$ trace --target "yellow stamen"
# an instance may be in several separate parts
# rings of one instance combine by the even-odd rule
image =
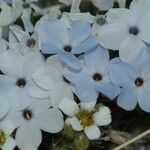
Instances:
[[[94,122],[92,115],[93,115],[93,111],[90,112],[84,109],[81,109],[76,115],[77,118],[80,122],[81,126],[86,127],[87,126],[91,126]]]
[[[5,132],[4,134],[3,130],[0,129],[0,146],[1,146],[5,143],[6,139]]]

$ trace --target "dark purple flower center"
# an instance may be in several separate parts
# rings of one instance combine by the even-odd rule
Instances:
[[[36,42],[34,38],[31,38],[26,41],[26,45],[31,48],[33,48],[35,46]]]
[[[64,51],[69,52],[73,51],[72,50],[72,47],[69,45],[67,45],[63,47]]]
[[[144,80],[141,78],[137,78],[135,81],[135,85],[138,87],[142,86],[144,84]]]
[[[23,78],[19,78],[16,83],[16,85],[22,88],[25,87],[26,83],[26,80]]]
[[[130,27],[129,29],[129,33],[133,35],[137,35],[139,33],[139,29],[135,26],[136,27]]]
[[[97,19],[96,22],[96,23],[100,25],[104,25],[106,23],[106,19],[102,17],[101,17]]]
[[[31,120],[32,116],[32,112],[29,110],[24,110],[22,114],[24,119],[27,120]]]
[[[102,80],[102,75],[98,73],[95,73],[93,76],[93,81],[94,79],[97,83],[98,82]]]

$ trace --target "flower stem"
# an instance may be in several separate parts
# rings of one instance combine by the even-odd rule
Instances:
[[[150,134],[150,129],[142,133],[134,138],[119,146],[113,149],[114,150],[120,150],[129,145],[140,139],[149,134]]]
[[[80,12],[79,5],[80,7],[81,0],[73,0],[71,7],[71,13],[76,13]]]

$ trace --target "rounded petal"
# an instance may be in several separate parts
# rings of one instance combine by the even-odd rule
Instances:
[[[140,37],[144,42],[149,43],[150,43],[150,29],[148,28],[144,28],[139,34]]]
[[[80,83],[76,84],[74,91],[75,93],[79,98],[81,102],[86,102],[93,101],[97,100],[98,96],[98,92],[96,91],[95,86],[94,84],[90,83],[87,81],[83,81]]]
[[[66,121],[67,124],[70,124],[75,131],[79,131],[83,130],[83,128],[80,123],[78,119],[75,117],[71,118],[68,118]]]
[[[21,125],[17,130],[15,140],[16,138],[17,146],[21,149],[27,145],[31,145],[37,147],[39,146],[42,141],[42,135],[40,130],[37,126],[36,124],[24,123],[26,124]]]
[[[60,20],[53,20],[51,21],[43,20],[40,25],[39,32],[39,36],[41,44],[42,43],[46,43],[54,45],[59,48],[60,46],[61,48],[64,44],[68,43],[69,39],[68,41],[68,31],[67,26],[65,26],[63,22]],[[51,51],[50,49],[49,51]]]
[[[0,91],[1,93],[5,93],[6,92],[7,94],[7,91],[11,90],[13,87],[14,89],[15,81],[16,83],[15,79],[7,75],[0,75]]]
[[[125,39],[121,44],[119,48],[119,52],[120,58],[122,61],[129,62],[129,63],[132,62],[141,52],[143,47],[144,49],[145,45],[143,41],[138,37],[136,37],[132,35],[129,36],[125,38]]]
[[[86,110],[91,111],[93,110],[95,106],[97,101],[92,101],[94,102],[81,102],[80,105],[81,108]]]
[[[78,70],[81,68],[81,64],[77,57],[72,54],[68,53],[63,53],[58,56],[61,58],[62,62],[63,61],[70,67],[75,69]]]
[[[50,108],[48,111],[48,109],[42,112],[36,113],[36,119],[35,121],[39,128],[47,132],[52,133],[56,133],[60,132],[63,128],[64,124],[63,116],[61,112],[59,111],[61,110]]]
[[[79,108],[77,104],[74,100],[66,98],[65,97],[61,103],[60,103],[59,107],[66,115],[74,117],[72,116],[75,116],[76,112],[77,114],[79,110]]]
[[[58,108],[59,104],[63,101],[63,97],[64,99],[65,97],[71,100],[73,100],[74,96],[73,98],[73,93],[70,85],[64,82],[61,83],[60,81],[59,83],[54,85],[52,89],[50,89],[49,94],[50,99],[52,106]]]
[[[120,86],[120,87],[124,85],[124,84],[129,82],[130,79],[133,75],[134,70],[132,66],[127,63],[123,62],[118,59],[117,62],[112,61],[116,59],[114,59],[110,61],[109,68],[109,72],[110,80],[116,85]]]
[[[97,90],[112,100],[113,99],[118,96],[121,90],[119,89],[121,88],[115,85],[109,81],[105,81],[102,83],[98,86],[97,85]]]
[[[3,73],[7,75],[15,77],[19,77],[22,76],[23,72],[22,65],[22,59],[21,55],[17,52],[15,51],[9,50],[5,52],[4,52],[1,57],[0,62],[0,68]]]
[[[101,136],[101,132],[99,128],[95,125],[93,125],[89,127],[85,127],[84,130],[85,133],[90,140],[94,140],[99,138]]]
[[[119,106],[126,110],[130,111],[134,109],[136,107],[137,103],[137,92],[135,88],[133,88],[123,87],[121,92],[119,96],[118,97],[117,102],[118,106]]]
[[[111,118],[111,114],[109,113],[111,113],[109,108],[105,106],[100,106],[99,109],[99,111],[95,113],[94,113],[93,117],[94,117],[95,124],[98,126],[102,126],[109,125],[111,123],[112,119]]]
[[[149,93],[150,85],[149,83],[145,83],[145,84],[142,88],[138,90],[137,95],[138,103],[142,110],[146,111],[146,112],[150,113],[150,99],[149,101],[150,97],[150,91]]]
[[[30,52],[32,53],[26,53],[24,56],[23,66],[22,66],[24,74],[25,75],[29,76],[29,75],[33,74],[36,70],[42,66],[46,65],[45,64],[45,62],[42,56],[39,52],[33,52],[35,53]]]
[[[85,54],[84,56],[84,60],[87,70],[90,74],[92,74],[98,71],[102,73],[105,72],[107,66],[109,62],[109,54],[108,50],[107,50],[100,46],[97,46],[99,47],[95,50]]]
[[[55,81],[51,79],[51,77],[47,75],[43,74],[35,73],[32,75],[32,78],[37,85],[45,90],[49,90],[50,89],[55,85]]]
[[[48,67],[49,66],[54,66],[52,67],[56,68],[62,73],[65,66],[64,62],[62,61],[61,60],[58,56],[59,55],[54,55],[49,57],[48,57],[46,61]]]
[[[73,45],[74,46],[76,46],[82,42],[90,36],[91,26],[91,24],[87,22],[81,21],[76,21],[71,24],[70,34],[70,38],[71,42]]]
[[[135,20],[134,17],[135,17],[133,13],[133,12],[126,8],[118,8],[120,9],[116,8],[114,8],[110,9],[107,13],[107,21],[110,23],[119,23],[117,24],[121,23],[127,25],[128,28],[129,26],[135,24]],[[125,1],[123,0],[122,0],[120,1]]]
[[[80,54],[84,52],[87,52],[91,50],[97,46],[98,42],[96,37],[94,36],[92,36],[88,38],[77,46],[73,48],[72,53],[76,54]]]
[[[126,37],[127,37],[128,33],[128,27],[122,24],[118,23],[113,23],[104,25],[99,29],[98,36],[99,41],[100,45],[101,45],[106,48],[115,50],[119,50],[121,44]]]
[[[29,80],[28,83],[27,87],[26,85],[26,90],[28,94],[32,97],[37,98],[48,98],[49,96],[49,95],[48,91],[41,88],[36,85],[33,80]]]

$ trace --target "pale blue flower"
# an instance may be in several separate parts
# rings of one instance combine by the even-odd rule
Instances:
[[[147,53],[148,57],[147,58],[143,57],[142,58],[140,54],[140,60],[139,57],[133,62],[135,63],[130,64],[123,62],[119,59],[112,60],[112,61],[110,64],[110,77],[112,82],[116,85],[122,87],[121,93],[119,95],[117,100],[117,104],[124,109],[129,111],[134,109],[137,105],[138,104],[141,108],[142,109],[147,112],[150,112],[150,91],[149,93],[150,85],[150,63],[149,56]]]
[[[84,59],[83,61],[82,59],[82,66],[83,64],[81,71],[76,71],[70,70],[67,68],[64,69],[64,76],[70,81],[73,86],[74,93],[78,96],[81,101],[93,101],[97,99],[99,92],[105,95],[111,99],[113,99],[119,94],[120,90],[120,88],[116,86],[110,81],[109,76],[108,66],[109,62],[109,51],[99,46],[98,48],[97,48],[93,51],[85,54]]]
[[[97,40],[95,36],[91,36],[91,24],[87,22],[79,21],[75,21],[70,24],[70,29],[62,20],[54,19],[52,20],[43,20],[43,22],[41,22],[39,29],[39,38],[41,46],[42,52],[45,54],[58,54],[62,60],[64,60],[68,65],[77,69],[79,69],[81,66],[79,61],[76,57],[75,54],[79,54],[92,50],[97,44]]]

